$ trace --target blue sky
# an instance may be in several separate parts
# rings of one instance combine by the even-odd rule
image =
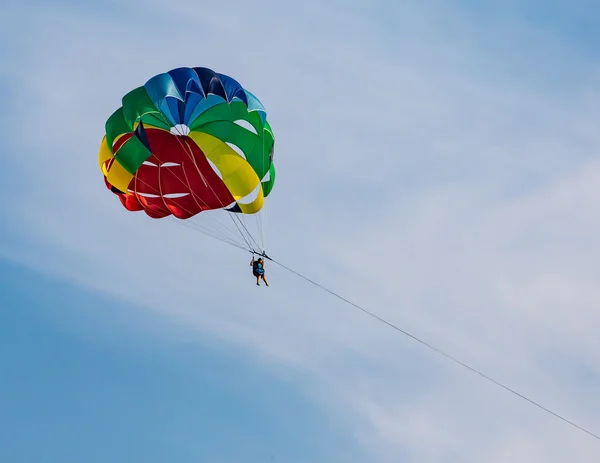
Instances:
[[[596,461],[600,452],[597,442],[440,358],[275,266],[268,267],[270,288],[256,288],[250,275],[247,255],[176,224],[127,213],[105,188],[96,161],[105,121],[125,93],[153,75],[178,66],[207,66],[235,77],[265,103],[277,140],[277,183],[266,208],[267,249],[274,257],[592,430],[600,432],[599,365],[600,236],[599,31],[593,2],[340,2],[230,2],[211,9],[189,0],[150,2],[12,2],[0,19],[3,42],[12,44],[1,51],[3,162],[1,241],[3,370],[10,372],[0,383],[5,416],[0,425],[15,438],[0,446],[0,455],[10,461],[65,461],[65,450],[74,462],[97,447],[96,436],[107,428],[113,443],[97,461],[120,457],[219,461],[261,461],[394,462],[533,462]],[[79,436],[78,447],[61,447],[63,436]],[[123,438],[122,428],[134,429],[131,439]]]
[[[135,306],[121,303],[105,295],[82,290],[73,285],[5,261],[1,266],[0,331],[5,347],[0,354],[4,374],[0,389],[0,401],[2,412],[0,458],[4,461],[157,461],[311,461],[329,456],[335,459],[341,454],[332,445],[352,454],[360,451],[320,408],[298,393],[293,386],[295,377],[276,378],[243,355],[207,337],[199,338],[184,327],[174,325],[163,316],[148,313]]]

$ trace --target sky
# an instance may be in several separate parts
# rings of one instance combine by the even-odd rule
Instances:
[[[266,207],[265,225],[267,253],[288,266],[598,434],[600,430],[600,311],[600,245],[600,136],[596,129],[600,99],[600,17],[592,1],[404,2],[374,1],[232,2],[217,5],[186,1],[7,2],[0,20],[2,66],[0,70],[3,174],[0,231],[0,371],[0,460],[18,462],[122,461],[301,462],[529,462],[598,461],[600,442],[500,389],[274,264],[266,264],[270,287],[256,287],[248,265],[250,255],[169,220],[157,221],[125,211],[104,185],[96,158],[106,119],[119,105],[123,95],[156,74],[181,66],[206,66],[234,77],[262,100],[275,133],[277,180]]]

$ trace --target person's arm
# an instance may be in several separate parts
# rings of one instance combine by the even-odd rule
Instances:
[[[253,255],[251,262],[250,261],[250,265],[251,267],[254,263],[254,257]]]

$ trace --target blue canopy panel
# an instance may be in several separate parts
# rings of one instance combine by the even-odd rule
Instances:
[[[258,111],[263,125],[266,119],[266,111],[260,101],[250,92],[244,89],[239,82],[231,77],[204,67],[182,67],[157,75],[146,82],[145,87],[152,101],[172,125],[184,124],[188,126],[201,114],[208,109],[218,104],[238,100],[244,102],[249,111]]]
[[[259,115],[263,124],[265,123],[267,115],[266,110],[258,98],[249,91],[244,89],[245,94],[247,99],[247,103],[248,111],[255,111],[259,112]]]
[[[201,84],[202,89],[204,90],[204,94],[208,97],[209,94],[217,95],[221,97],[226,100],[227,98],[225,90],[223,84],[217,75],[214,71],[208,68],[202,67],[194,67],[193,69],[197,74]]]
[[[226,95],[227,100],[230,102],[236,97],[243,101],[246,106],[248,105],[248,102],[246,94],[242,86],[234,79],[224,74],[216,73],[216,74],[220,79],[223,85]]]
[[[203,95],[199,78],[196,72],[192,68],[186,67],[183,67],[175,69],[168,72],[174,84],[178,90],[179,94],[183,96],[182,100],[185,100],[186,93],[191,91]]]
[[[173,79],[169,73],[162,73],[150,79],[146,82],[145,87],[151,99],[156,106],[169,120],[174,125],[179,124],[178,107],[173,107],[174,112],[172,112],[171,107],[166,97],[170,97],[175,98],[183,101],[183,97],[179,91]]]

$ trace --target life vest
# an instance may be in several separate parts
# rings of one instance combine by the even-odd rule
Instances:
[[[257,274],[261,275],[265,273],[264,272],[263,264],[258,262],[259,261],[255,261],[253,267],[254,273]]]

